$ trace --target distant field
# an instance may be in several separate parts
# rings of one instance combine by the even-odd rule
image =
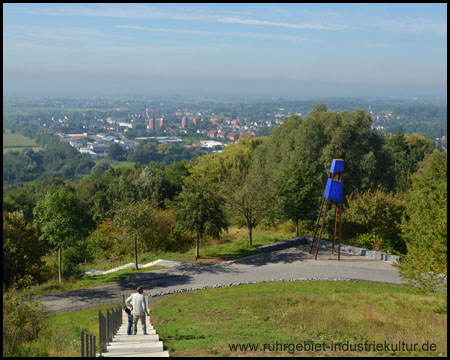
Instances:
[[[20,151],[24,149],[32,149],[35,151],[39,150],[40,148],[33,140],[20,134],[3,133],[3,152],[11,151],[15,150]]]
[[[134,167],[135,163],[136,162],[124,161],[120,161],[110,160],[108,159],[106,160],[102,158],[100,159],[95,159],[94,161],[96,164],[101,163],[107,162],[110,166],[114,168],[123,167]]]
[[[80,112],[93,110],[100,111],[109,111],[113,109],[88,108],[84,108],[56,107],[14,107],[8,106],[3,109],[3,113],[6,114],[19,114],[30,113],[40,111],[40,112],[45,111],[59,111]]]

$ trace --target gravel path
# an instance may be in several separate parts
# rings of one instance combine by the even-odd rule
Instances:
[[[166,293],[193,289],[214,287],[225,285],[279,280],[308,279],[360,280],[396,284],[401,284],[401,280],[396,269],[388,262],[355,255],[341,254],[341,261],[337,262],[337,255],[333,256],[329,250],[320,250],[317,262],[309,252],[309,245],[302,246],[252,256],[216,265],[194,265],[186,264],[170,268],[130,275],[126,284],[116,284],[70,291],[54,294],[42,295],[41,300],[49,312],[58,312],[72,310],[122,301],[122,293],[129,294],[139,285],[143,285],[145,294],[154,296]]]

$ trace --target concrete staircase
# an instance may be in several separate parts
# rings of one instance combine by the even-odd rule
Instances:
[[[144,335],[142,331],[142,326],[140,322],[138,323],[137,330],[137,335],[127,335],[128,319],[127,314],[123,311],[123,322],[117,333],[110,344],[107,348],[107,352],[101,355],[105,357],[169,357],[168,351],[163,351],[163,342],[159,341],[159,337],[151,324],[148,316],[146,316],[147,328],[147,335]]]

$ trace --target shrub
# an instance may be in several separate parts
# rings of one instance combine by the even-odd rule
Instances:
[[[401,234],[401,228],[400,226],[405,208],[404,204],[396,197],[379,190],[372,191],[370,190],[364,193],[356,192],[347,198],[348,204],[343,214],[343,227],[346,237],[357,237],[358,241],[369,245],[368,249],[400,254],[406,254],[406,247]],[[373,238],[369,241],[369,233]]]
[[[27,348],[22,345],[37,339],[39,335],[45,326],[46,320],[43,310],[43,306],[38,299],[31,301],[24,302],[22,297],[17,294],[15,289],[13,287],[8,291],[3,293],[3,356],[28,356]]]

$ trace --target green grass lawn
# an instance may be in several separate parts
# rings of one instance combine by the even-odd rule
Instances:
[[[298,281],[295,282],[255,284],[174,294],[161,297],[151,304],[152,323],[171,356],[380,356],[447,356],[447,293],[421,293],[414,289],[399,286],[360,282]],[[431,343],[436,344],[435,351],[368,351],[356,352],[340,350],[308,351],[297,351],[290,344],[324,344],[330,346],[337,343],[362,344],[383,344],[398,344],[399,341],[409,345]],[[230,344],[258,344],[258,351],[230,350]],[[271,350],[275,344],[287,344],[284,348],[280,345],[277,352],[263,349],[264,344],[270,344]]]
[[[36,151],[40,149],[38,145],[30,138],[24,136],[20,134],[3,133],[3,152],[15,150],[20,151],[24,149],[30,148]]]
[[[258,228],[253,231],[253,245],[248,248],[248,240],[247,229],[244,228],[240,229],[235,227],[231,227],[228,232],[223,233],[219,239],[207,239],[200,243],[200,247],[199,252],[200,258],[195,261],[195,248],[193,245],[188,251],[178,252],[161,252],[153,254],[148,254],[145,258],[145,262],[161,259],[184,262],[195,264],[210,264],[233,260],[247,256],[253,255],[258,253],[257,248],[261,246],[284,240],[291,239],[295,237],[293,233],[288,231],[282,231],[275,229],[270,230],[266,229]]]

